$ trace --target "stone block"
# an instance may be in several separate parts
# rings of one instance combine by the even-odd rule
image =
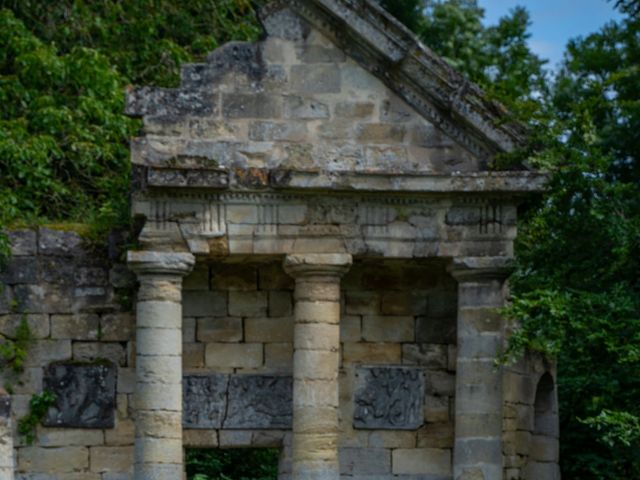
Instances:
[[[267,292],[259,291],[242,292],[238,291],[231,291],[229,294],[229,313],[233,316],[267,317],[268,297]]]
[[[189,317],[196,316],[225,316],[227,313],[227,297],[226,292],[208,291],[184,291],[182,305],[183,311],[183,315]]]
[[[401,345],[392,343],[344,343],[342,353],[343,364],[356,363],[400,363],[401,359]]]
[[[417,291],[409,292],[405,291],[401,292],[385,292],[382,296],[381,313],[385,315],[425,315],[427,312],[427,297],[426,293]]]
[[[340,326],[340,341],[345,343],[352,342],[360,342],[362,339],[362,325],[361,327],[362,320],[360,316],[352,315],[345,315],[341,317]]]
[[[371,102],[343,101],[336,104],[335,109],[335,115],[338,117],[353,119],[362,119],[371,117],[374,114],[375,104]]]
[[[34,339],[42,339],[48,337],[50,334],[50,327],[49,316],[45,314],[9,314],[7,315],[0,315],[0,334],[9,338],[15,338],[18,327],[24,318]]]
[[[278,96],[264,93],[244,94],[230,93],[222,95],[222,109],[223,117],[231,119],[236,118],[280,118],[282,115],[282,98]]]
[[[346,301],[346,312],[349,314],[356,314],[377,315],[380,311],[380,296],[378,292],[372,291],[347,291],[345,295]]]
[[[52,315],[50,320],[51,322],[51,338],[55,339],[94,340],[98,339],[100,332],[99,324],[101,320],[97,314],[77,314],[73,315]]]
[[[544,435],[533,435],[531,438],[530,449],[521,453],[529,453],[530,457],[541,462],[558,462],[559,450],[559,442],[557,438]]]
[[[390,98],[385,100],[381,103],[380,112],[380,119],[385,122],[394,123],[405,123],[417,117],[417,115],[408,104],[393,94]]]
[[[43,428],[38,431],[38,445],[45,447],[83,446],[94,446],[104,444],[104,431],[100,429],[93,429],[51,428]]]
[[[257,287],[257,268],[251,265],[235,264],[217,264],[212,268],[211,277],[212,289],[220,291],[228,290],[241,291],[254,291]],[[244,211],[250,217],[255,213],[252,209]],[[240,211],[235,212],[240,216]]]
[[[20,256],[35,255],[37,251],[36,236],[35,230],[25,229],[23,230],[10,230],[6,232],[11,248],[11,253],[13,257]]]
[[[425,383],[423,369],[412,367],[361,367],[356,370],[356,389],[354,400],[355,407],[353,421],[354,428],[363,429],[377,429],[410,430],[419,428],[424,420],[423,405],[425,393]]]
[[[271,371],[280,372],[284,372],[291,373],[293,366],[293,345],[290,343],[270,343],[264,345],[265,353],[265,367]]]
[[[456,344],[457,338],[457,323],[455,318],[436,318],[421,316],[417,318],[416,327],[416,341],[420,343],[439,344]]]
[[[207,367],[222,368],[255,368],[260,367],[263,363],[263,344],[259,343],[244,343],[240,344],[228,343],[207,343],[205,353],[205,363]]]
[[[388,430],[386,431],[374,431],[369,434],[368,439],[368,446],[376,448],[414,448],[416,444],[416,434],[412,431],[394,431]]]
[[[75,269],[74,276],[74,285],[79,286],[106,286],[108,283],[108,272],[106,268],[101,267],[87,266],[80,265]]]
[[[329,110],[327,105],[311,97],[285,96],[284,111],[285,118],[294,119],[307,120],[327,118],[329,117]]]
[[[43,421],[44,426],[87,428],[112,428],[114,425],[116,370],[114,365],[107,363],[81,364],[59,363],[50,365],[45,371],[43,382],[44,388],[52,391],[56,397],[55,403],[49,410]]]
[[[72,476],[71,472],[75,472],[85,470],[89,467],[89,448],[82,446],[72,446],[44,448],[33,446],[18,449],[18,459],[17,457],[18,470],[24,472],[53,474],[55,479],[59,473],[64,473],[66,479]]]
[[[235,375],[230,378],[227,413],[222,426],[227,429],[291,429],[292,415],[292,390],[293,386],[292,377],[259,375]]]
[[[308,134],[306,123],[287,123],[263,121],[252,122],[249,128],[249,139],[255,141],[290,141],[297,142],[306,140]]]
[[[116,264],[109,270],[109,283],[115,288],[133,288],[136,283],[136,277],[134,273],[128,269],[125,264]]]
[[[201,343],[183,343],[183,351],[182,355],[183,367],[184,369],[199,368],[204,367],[205,361],[205,344]]]
[[[122,472],[130,470],[133,465],[134,457],[134,446],[96,446],[90,448],[90,470],[94,472],[104,473],[105,472]]]
[[[414,318],[410,316],[372,316],[364,315],[362,323],[362,332],[364,340],[370,342],[413,342],[415,338],[414,327]]]
[[[37,285],[20,284],[13,287],[13,291],[16,311],[28,313],[67,313],[73,309],[73,293],[71,289],[65,286],[53,284],[42,283]]]
[[[444,396],[453,396],[455,393],[455,375],[448,372],[429,370],[426,376],[426,391],[430,394]]]
[[[126,312],[121,313],[105,314],[100,319],[100,340],[105,341],[131,341],[134,337],[134,331],[135,319],[132,313]]]
[[[403,475],[439,475],[446,476],[451,475],[451,450],[445,449],[418,448],[414,449],[397,449],[392,452],[393,473]]]
[[[51,362],[70,359],[72,355],[71,340],[39,340],[30,347],[29,354],[25,360],[24,367],[41,367]]]
[[[244,321],[244,340],[247,342],[261,342],[265,343],[284,342],[293,342],[293,317],[282,317],[280,318],[246,318]]]
[[[433,344],[404,344],[402,347],[403,364],[412,365],[418,365],[425,366],[431,369],[447,369],[448,365],[448,352],[447,345]]]
[[[383,448],[339,448],[339,455],[340,473],[344,475],[379,475],[391,473],[391,450]]]
[[[374,171],[397,171],[400,166],[408,164],[408,156],[406,147],[396,146],[388,146],[379,146],[367,147],[365,151],[365,168]]]
[[[427,448],[452,449],[454,445],[454,428],[453,423],[447,422],[442,422],[438,423],[429,423],[418,431],[417,446],[420,448],[426,447]]]
[[[126,354],[125,349],[122,344],[114,342],[73,342],[73,358],[75,361],[88,362],[92,362],[98,360],[107,360],[112,362],[117,365],[122,366],[126,365]]]
[[[78,233],[70,231],[55,230],[43,227],[39,229],[38,250],[41,255],[72,256],[79,257],[82,253],[82,239]]]
[[[38,263],[35,257],[11,257],[4,268],[0,270],[0,282],[7,284],[14,284],[37,283],[38,279]]]
[[[134,444],[135,434],[135,425],[133,421],[126,418],[121,419],[116,419],[116,423],[115,428],[106,430],[104,432],[106,445],[120,445],[122,446]]]
[[[340,63],[345,61],[346,59],[345,53],[341,50],[337,48],[326,47],[313,44],[304,44],[299,47],[298,57],[301,62],[306,63]]]
[[[252,432],[244,430],[219,430],[219,444],[221,448],[227,448],[248,447],[252,446],[252,442],[253,436]]]
[[[229,379],[229,375],[216,374],[204,376],[185,375],[183,379],[183,422],[183,428],[202,429],[221,428],[227,405],[227,394]]]
[[[203,317],[197,319],[197,340],[201,342],[237,342],[241,341],[243,336],[242,321],[241,317]]]
[[[291,316],[293,313],[292,293],[288,291],[270,291],[268,294],[268,313],[269,317],[284,317]]]
[[[357,140],[363,143],[374,144],[396,144],[402,142],[405,134],[405,128],[401,125],[370,123],[372,124],[362,124],[358,127],[356,135]]]
[[[316,94],[325,93],[339,93],[341,82],[340,70],[332,65],[295,65],[291,67],[291,90],[295,92]]]
[[[40,256],[38,260],[40,274],[42,282],[72,286],[75,284],[75,278],[76,264],[70,259],[66,257],[44,256]]]
[[[448,422],[450,416],[449,401],[449,397],[445,396],[426,395],[424,402],[424,416],[427,423],[435,423]]]
[[[218,437],[218,431],[206,429],[208,430],[185,429],[183,432],[183,445],[188,448],[213,448],[219,446]]]
[[[191,273],[184,277],[182,286],[183,290],[209,290],[210,286],[210,277],[209,279],[210,272],[209,267],[205,265],[206,266],[197,265]]]

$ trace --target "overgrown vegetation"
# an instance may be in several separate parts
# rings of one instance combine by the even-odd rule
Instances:
[[[0,224],[71,221],[89,224],[92,235],[100,235],[112,228],[127,226],[129,221],[129,172],[128,143],[139,127],[138,122],[124,116],[124,90],[130,84],[173,86],[178,82],[180,63],[199,60],[224,41],[254,39],[259,31],[249,0],[200,0],[178,3],[165,0],[125,0],[117,2],[93,2],[74,0],[51,2],[39,0],[0,0]],[[8,254],[5,238],[0,240],[0,256]]]
[[[44,390],[42,393],[33,395],[29,403],[29,413],[23,417],[19,419],[17,429],[19,434],[23,436],[27,445],[31,445],[35,441],[37,426],[41,423],[50,407],[54,405],[56,400],[56,397],[54,393],[48,390]]]
[[[276,480],[278,476],[278,468],[279,450],[272,448],[253,448],[249,449],[186,449],[187,476],[189,480]]]
[[[26,315],[22,314],[13,336],[0,335],[2,341],[0,344],[0,371],[3,375],[4,379],[3,387],[7,392],[11,393],[13,389],[13,385],[17,380],[19,383],[19,376],[24,370],[24,363],[28,355],[28,351],[34,340],[33,335],[27,322]]]

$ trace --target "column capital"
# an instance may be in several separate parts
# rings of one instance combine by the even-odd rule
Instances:
[[[469,282],[485,280],[504,280],[510,275],[513,270],[513,259],[509,257],[455,257],[450,265],[448,269],[452,276],[459,282]]]
[[[139,251],[128,251],[127,256],[127,261],[128,267],[138,275],[151,274],[186,276],[190,272],[195,264],[195,258],[191,253],[175,252]]]
[[[284,270],[291,276],[295,278],[299,277],[314,276],[335,276],[340,277],[346,273],[350,268],[352,264],[352,257],[350,254],[338,253],[333,254],[329,253],[317,254],[310,254],[291,254],[286,256],[284,262]]]

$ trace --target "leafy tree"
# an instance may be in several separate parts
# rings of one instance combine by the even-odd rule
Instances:
[[[178,3],[165,0],[125,0],[114,2],[23,0],[0,0],[0,224],[40,221],[77,221],[88,223],[96,234],[128,223],[129,158],[128,141],[140,124],[124,115],[124,89],[129,83],[171,86],[178,82],[180,63],[201,59],[223,41],[255,39],[259,29],[249,0],[200,0]],[[7,251],[6,238],[0,238],[0,260]]]

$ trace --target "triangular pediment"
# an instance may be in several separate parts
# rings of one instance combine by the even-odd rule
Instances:
[[[298,171],[326,176],[347,174],[432,175],[482,172],[495,154],[512,150],[523,139],[523,128],[505,123],[506,112],[501,106],[485,98],[481,90],[454,71],[379,6],[370,0],[298,0],[275,2],[263,9],[261,17],[266,35],[257,43],[228,43],[210,54],[206,63],[184,65],[179,89],[141,88],[128,92],[127,113],[144,118],[144,136],[132,142],[132,163],[154,169],[186,169],[172,185],[185,186],[202,183],[204,170],[214,183],[226,171],[252,171],[248,185],[265,183],[259,176],[286,177],[282,172]]]

